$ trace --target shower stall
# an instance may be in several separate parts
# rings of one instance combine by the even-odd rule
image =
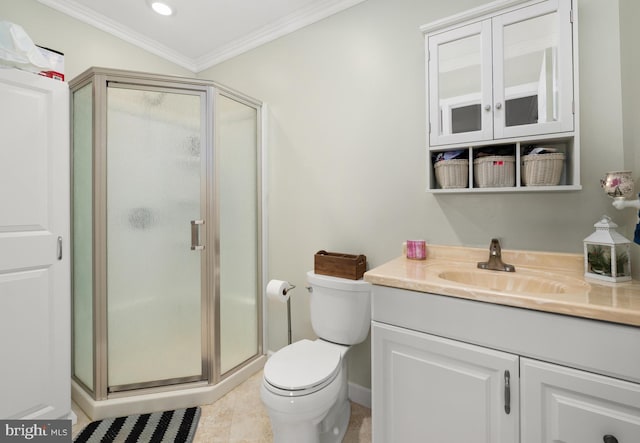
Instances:
[[[70,82],[72,101],[72,214],[73,398],[92,418],[211,402],[258,370],[264,362],[261,290],[263,285],[262,208],[261,102],[209,81],[97,68],[92,68]]]

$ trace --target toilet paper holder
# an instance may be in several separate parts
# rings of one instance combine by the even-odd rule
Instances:
[[[291,300],[289,297],[286,302],[287,306],[287,314],[288,336],[288,345],[292,344],[292,336],[291,315]],[[284,290],[284,291],[285,296],[288,292],[296,287],[297,286],[290,283],[288,288]]]
[[[274,279],[269,281],[266,288],[266,296],[271,299],[280,302],[286,302],[287,308],[288,344],[292,344],[291,310],[291,300],[288,293],[297,287],[285,280],[278,280]]]

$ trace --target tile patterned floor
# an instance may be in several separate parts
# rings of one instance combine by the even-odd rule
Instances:
[[[212,404],[201,406],[202,412],[195,437],[194,443],[272,443],[272,435],[268,415],[260,399],[259,390],[263,372],[259,372],[219,400]],[[367,408],[352,402],[351,420],[343,443],[371,443],[371,411]],[[88,421],[85,415],[73,408],[78,415],[78,421],[73,430],[74,435],[82,429]]]

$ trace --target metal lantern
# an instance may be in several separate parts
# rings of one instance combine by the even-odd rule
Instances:
[[[621,282],[631,280],[630,246],[631,242],[615,230],[618,226],[606,215],[594,225],[596,231],[584,239],[584,257],[585,277],[593,278],[611,282]]]

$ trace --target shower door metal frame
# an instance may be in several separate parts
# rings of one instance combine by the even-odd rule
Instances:
[[[215,220],[212,216],[211,204],[208,198],[211,194],[211,170],[213,141],[211,124],[206,123],[213,120],[212,86],[200,85],[189,82],[149,78],[145,76],[137,77],[127,75],[123,76],[106,73],[94,86],[99,94],[94,103],[103,105],[98,108],[103,115],[96,115],[96,120],[101,123],[95,134],[97,153],[94,164],[94,180],[95,186],[94,201],[100,209],[94,213],[95,241],[100,242],[93,251],[103,251],[99,256],[94,253],[96,260],[96,286],[94,290],[96,306],[101,318],[95,322],[96,354],[94,371],[97,399],[111,398],[130,395],[135,391],[140,393],[157,388],[182,387],[182,383],[194,382],[193,379],[178,379],[119,386],[114,390],[110,390],[108,378],[108,328],[107,247],[107,170],[107,153],[108,149],[107,130],[107,93],[110,83],[115,86],[133,89],[192,94],[203,96],[204,126],[205,141],[202,143],[201,156],[205,156],[201,169],[201,185],[200,194],[201,216],[210,223],[203,226],[204,238],[208,238],[208,232],[215,229]],[[209,269],[215,269],[215,251],[205,242],[206,248],[199,252],[201,256],[201,343],[202,373],[198,382],[207,382],[210,378],[209,362],[213,361],[210,354],[209,337],[210,324],[204,321],[209,319],[205,314],[210,310],[211,300],[211,281]]]
[[[200,204],[201,212],[199,216],[203,220],[198,220],[199,238],[206,238],[207,227],[212,225],[208,201],[208,196],[211,190],[210,185],[209,165],[212,161],[212,139],[210,125],[207,125],[207,120],[212,118],[212,110],[209,102],[212,92],[210,88],[181,87],[150,84],[152,82],[139,83],[123,80],[106,80],[106,92],[110,88],[126,89],[130,90],[191,95],[201,97],[200,112],[203,126],[201,130],[205,143],[200,145],[206,147],[200,151],[201,160],[200,175]],[[190,247],[194,254],[201,253],[200,267],[201,283],[200,287],[201,301],[201,376],[188,376],[119,385],[107,385],[108,396],[117,396],[119,392],[127,392],[135,390],[169,386],[204,381],[208,380],[209,353],[209,346],[207,346],[208,328],[202,313],[207,311],[209,279],[207,275],[208,263],[210,259],[207,249],[211,249],[208,244],[194,248],[193,243],[189,244],[185,243],[185,248]],[[107,163],[106,154],[109,149],[105,149],[105,160],[100,171],[106,190],[107,182]],[[105,215],[107,210],[106,192],[104,192],[104,201]],[[108,272],[108,266],[105,262],[105,282]],[[108,320],[107,317],[108,311],[105,307],[105,325]],[[106,223],[105,224],[105,245],[107,240]],[[108,337],[108,326],[104,330]],[[106,257],[107,245],[104,250]],[[107,142],[105,133],[105,148]],[[185,231],[189,227],[185,224]],[[193,234],[193,222],[191,228]],[[209,219],[209,223],[204,222]]]
[[[102,68],[90,68],[68,83],[72,92],[90,84],[92,85],[92,161],[93,199],[92,203],[93,299],[93,387],[87,386],[74,375],[74,380],[97,400],[178,389],[193,386],[214,385],[264,354],[264,309],[261,290],[264,286],[264,231],[267,225],[263,215],[264,199],[263,116],[264,110],[261,102],[234,90],[210,81]],[[205,126],[207,159],[202,167],[206,177],[201,194],[203,217],[208,221],[201,234],[206,246],[201,252],[202,302],[202,381],[198,382],[111,393],[108,388],[107,305],[107,234],[106,230],[107,204],[106,200],[107,182],[106,168],[107,152],[107,86],[109,82],[140,87],[165,88],[171,90],[202,91],[205,96]],[[258,343],[257,353],[240,365],[221,375],[220,370],[220,281],[218,261],[220,244],[219,233],[219,207],[217,195],[217,168],[214,126],[216,97],[219,93],[256,109],[257,124],[256,139],[257,182],[258,186],[256,203],[258,221],[257,268],[258,294],[256,294]],[[73,167],[73,156],[70,160]]]

